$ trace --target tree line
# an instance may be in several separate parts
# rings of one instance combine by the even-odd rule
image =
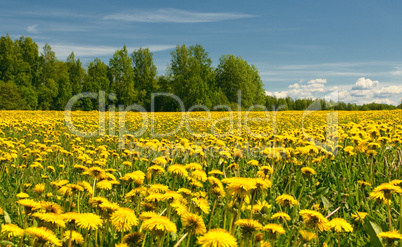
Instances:
[[[243,110],[255,105],[264,105],[270,110],[304,110],[315,100],[309,99],[298,99],[294,100],[289,97],[284,99],[265,95],[263,84],[256,67],[247,63],[242,57],[231,55],[222,55],[216,68],[212,67],[212,61],[207,51],[199,44],[190,46],[178,45],[171,53],[171,59],[165,75],[158,75],[154,64],[152,52],[146,48],[141,48],[130,53],[125,46],[114,53],[108,64],[96,58],[84,68],[83,63],[72,52],[65,61],[58,60],[55,53],[49,44],[45,44],[43,51],[39,53],[39,46],[29,37],[24,37],[14,40],[8,35],[0,37],[0,109],[13,110],[64,110],[65,106],[71,97],[82,92],[94,92],[105,91],[107,95],[112,92],[116,97],[108,98],[107,104],[124,105],[139,104],[147,110],[162,111],[175,111],[180,110],[180,105],[176,100],[170,97],[156,97],[154,103],[155,108],[151,109],[151,94],[155,92],[165,92],[173,94],[181,99],[186,109],[195,105],[203,105],[210,109],[218,105],[227,105],[234,109],[238,109],[238,91],[241,91],[241,106]],[[392,109],[394,106],[373,104],[361,106],[340,103],[342,110],[381,109]],[[98,100],[86,98],[76,103],[74,109],[89,110],[98,110]],[[220,107],[215,110],[225,110]]]

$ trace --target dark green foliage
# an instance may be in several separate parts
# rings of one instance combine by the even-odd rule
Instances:
[[[97,58],[84,69],[82,64],[73,51],[65,61],[58,60],[50,45],[46,43],[40,55],[38,45],[29,37],[21,37],[14,42],[8,34],[0,38],[0,78],[2,90],[0,99],[1,109],[46,110],[63,110],[71,97],[82,92],[91,92],[98,93],[104,90],[106,97],[106,106],[111,104],[128,106],[134,104],[142,105],[147,111],[182,111],[180,104],[172,95],[176,96],[183,102],[185,110],[203,110],[199,108],[190,108],[197,105],[202,105],[211,110],[225,110],[214,106],[227,105],[233,110],[246,110],[260,104],[259,110],[264,108],[269,111],[298,110],[305,110],[313,105],[323,110],[392,110],[397,108],[402,109],[402,104],[397,107],[391,105],[374,103],[361,105],[339,102],[327,102],[322,99],[307,99],[277,98],[273,96],[265,95],[262,82],[256,67],[249,64],[239,56],[229,55],[221,56],[218,66],[214,68],[208,53],[201,45],[197,44],[192,46],[178,45],[175,50],[171,52],[171,59],[166,75],[158,75],[153,59],[153,55],[148,48],[141,48],[130,53],[125,46],[115,52],[108,65]],[[75,103],[74,109],[87,110],[99,110],[99,99],[84,98]],[[154,96],[152,104],[152,94],[162,91],[165,95]],[[115,93],[116,99],[108,99],[109,93]]]
[[[0,81],[0,110],[13,110],[20,109],[24,106],[23,101],[18,91],[17,85],[16,85],[12,82],[4,83],[6,82]]]

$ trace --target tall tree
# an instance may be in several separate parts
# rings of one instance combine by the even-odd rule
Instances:
[[[157,73],[157,69],[153,61],[153,55],[148,48],[143,49],[141,48],[134,51],[131,56],[132,58],[134,71],[136,88],[139,92],[139,97],[138,102],[144,106],[149,109],[150,105],[151,94],[157,92],[159,89],[157,77],[156,78]]]
[[[55,99],[54,104],[54,109],[59,110],[64,110],[65,107],[70,98],[73,96],[73,88],[70,79],[71,78],[69,74],[69,64],[61,61],[57,61],[56,66],[56,75],[55,79],[57,83],[58,93],[58,94]]]
[[[108,66],[98,58],[95,58],[94,61],[90,62],[88,66],[88,75],[83,85],[83,92],[92,92],[97,93],[100,91],[104,91],[108,94],[110,87],[110,83],[108,75]],[[83,102],[82,108],[86,110],[91,110],[98,109],[98,100],[94,99],[84,98],[82,104]]]
[[[224,55],[220,57],[220,62],[216,70],[216,82],[228,98],[230,102],[237,102],[238,92],[239,90],[241,93],[241,103],[243,108],[247,108],[255,104],[265,104],[265,96],[262,83],[258,71],[254,65],[250,65],[240,57],[236,57],[233,55]]]
[[[0,39],[0,79],[4,82],[12,81],[13,83],[15,76],[15,72],[16,60],[17,60],[14,43],[8,33],[6,36],[2,36]]]
[[[134,87],[134,77],[135,79],[134,71],[132,65],[132,60],[129,56],[126,46],[124,45],[123,49],[116,51],[111,59],[110,59],[109,63],[111,79],[111,91],[116,93],[118,99],[118,103],[127,106],[132,104],[136,101],[137,92]]]
[[[66,61],[66,62],[68,66],[69,79],[71,83],[72,90],[72,94],[75,95],[81,93],[83,89],[83,83],[85,79],[86,75],[86,73],[84,69],[80,60],[80,59],[75,60],[75,55],[73,51],[68,57]]]
[[[214,79],[214,72],[211,66],[212,62],[204,48],[198,44],[187,48],[185,45],[177,46],[175,51],[170,52],[172,56],[170,68],[171,75],[173,79],[172,83],[173,83],[172,87],[175,94],[182,99],[186,107],[191,107],[192,105],[199,104],[205,105],[208,107],[212,106],[211,91],[214,87],[215,80]]]
[[[14,83],[18,86],[18,90],[23,100],[23,104],[22,109],[37,109],[37,95],[36,90],[34,87],[34,82],[37,78],[37,74],[39,53],[38,47],[36,43],[29,37],[25,38],[23,35],[20,39],[15,41],[15,48],[14,46],[15,53],[14,76]]]
[[[43,110],[48,110],[54,108],[54,99],[58,94],[58,85],[55,79],[56,75],[56,67],[57,59],[53,50],[52,52],[51,46],[46,43],[39,59],[39,75],[37,87],[38,93],[38,100],[39,108]]]

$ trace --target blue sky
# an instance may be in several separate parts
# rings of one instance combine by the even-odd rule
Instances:
[[[4,1],[0,1],[0,35],[10,34],[12,38],[16,39],[23,35],[32,37],[42,47],[46,42],[50,44],[59,59],[64,60],[73,51],[85,64],[97,57],[107,63],[115,50],[127,46],[130,52],[139,47],[149,47],[154,53],[154,58],[160,74],[164,74],[170,59],[170,53],[177,44],[193,45],[199,43],[209,52],[215,66],[222,54],[232,54],[240,56],[258,68],[267,94],[279,96],[304,97],[328,97],[347,102],[366,103],[375,102],[399,104],[402,96],[402,2],[393,0],[387,1],[254,1],[250,2],[242,1],[120,1],[116,3],[102,0],[88,1]]]

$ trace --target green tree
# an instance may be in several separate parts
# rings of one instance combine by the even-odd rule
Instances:
[[[113,56],[109,62],[110,72],[111,80],[110,78],[111,86],[111,92],[115,92],[117,96],[118,100],[118,104],[123,104],[126,106],[133,104],[136,100],[137,92],[134,87],[134,77],[135,79],[134,71],[132,65],[132,59],[129,57],[126,46],[124,45],[123,49],[116,51]]]
[[[86,77],[86,73],[84,68],[82,66],[80,59],[75,60],[75,55],[73,51],[68,57],[66,61],[68,68],[69,79],[71,83],[72,93],[74,95],[81,93],[83,89],[83,84]]]
[[[241,93],[241,104],[244,109],[256,104],[264,104],[265,100],[263,86],[258,71],[254,65],[250,65],[240,57],[236,57],[233,55],[222,55],[219,64],[216,70],[216,82],[228,98],[230,102],[236,102],[239,90]]]
[[[88,66],[88,75],[85,80],[83,86],[83,92],[90,92],[99,93],[99,91],[105,91],[108,95],[110,88],[110,83],[108,75],[108,66],[98,58],[95,58],[94,61],[90,62]],[[98,109],[98,99],[92,99],[86,98],[82,100],[82,108],[85,110],[91,110]]]
[[[172,82],[172,87],[173,91],[178,97],[182,99],[186,107],[191,107],[192,105],[199,104],[206,105],[207,107],[211,107],[213,103],[210,96],[215,96],[215,100],[217,95],[211,94],[211,90],[215,89],[214,92],[219,91],[215,86],[214,70],[211,66],[212,62],[204,48],[200,44],[188,48],[184,45],[178,45],[175,51],[170,52],[172,57],[169,70],[173,79]]]
[[[0,39],[0,80],[4,81],[5,82],[9,82],[9,81],[13,82],[15,77],[15,69],[17,57],[16,58],[15,46],[13,41],[9,35],[8,33],[6,36],[2,36]]]
[[[51,46],[46,43],[41,54],[39,58],[39,72],[37,88],[38,94],[38,104],[40,109],[45,110],[54,109],[54,99],[58,94],[58,85],[55,77],[57,72],[56,67],[57,59],[53,50],[52,52]]]
[[[159,89],[157,77],[156,78],[157,73],[157,69],[153,61],[153,55],[148,48],[143,49],[141,48],[134,51],[131,56],[133,64],[135,79],[136,88],[139,92],[139,97],[138,102],[148,109],[150,108],[150,102],[152,93],[158,92]]]
[[[18,91],[17,85],[15,83],[11,82],[5,83],[7,82],[0,81],[0,110],[13,110],[20,109],[22,108],[24,103]]]
[[[61,61],[57,61],[56,66],[56,79],[58,91],[58,94],[55,99],[54,104],[54,109],[59,110],[64,110],[65,107],[70,98],[73,96],[73,88],[70,79],[71,78],[69,72],[69,64]]]

